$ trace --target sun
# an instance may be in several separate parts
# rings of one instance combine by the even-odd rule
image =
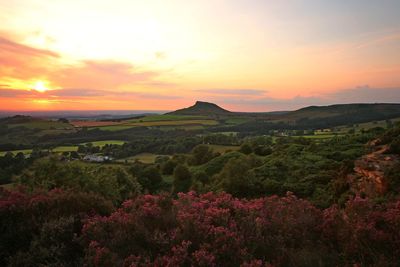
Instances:
[[[46,82],[42,81],[36,81],[33,87],[33,89],[39,92],[43,92],[42,93],[47,91],[49,90],[46,84]]]

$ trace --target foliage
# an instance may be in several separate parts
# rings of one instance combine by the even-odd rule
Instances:
[[[50,158],[49,160],[45,159],[36,161],[31,167],[25,170],[17,177],[16,182],[20,184],[25,185],[32,190],[36,188],[42,188],[50,190],[56,188],[69,188],[81,190],[87,192],[95,192],[117,203],[140,193],[142,189],[136,178],[128,173],[124,168],[115,166],[102,166],[92,165],[83,167],[77,164],[66,164],[57,160],[57,158]]]
[[[187,194],[180,194],[176,201],[165,195],[153,196],[147,195],[124,203],[121,209],[107,217],[94,217],[85,224],[83,233],[87,248],[85,259],[88,266],[155,266],[263,266],[267,264],[274,266],[344,266],[357,265],[394,266],[398,262],[397,255],[399,248],[400,237],[398,231],[400,220],[400,201],[376,208],[371,202],[357,198],[348,202],[345,209],[341,211],[335,206],[323,211],[316,208],[309,202],[299,199],[291,194],[281,198],[271,197],[251,200],[237,199],[227,194],[218,194],[208,193],[201,196],[191,192]]]
[[[12,192],[0,189],[0,265],[4,266],[9,259],[16,266],[36,266],[42,264],[58,263],[62,262],[67,263],[76,262],[82,253],[82,248],[73,239],[80,234],[80,221],[89,214],[94,214],[107,215],[112,211],[113,207],[111,203],[103,198],[92,193],[87,193],[72,191],[65,191],[57,189],[46,192],[36,192],[31,194],[24,191],[14,191]]]
[[[173,190],[175,193],[180,192],[186,192],[189,190],[191,183],[191,174],[189,170],[185,165],[179,164],[175,167],[173,175],[174,176],[173,185]]]

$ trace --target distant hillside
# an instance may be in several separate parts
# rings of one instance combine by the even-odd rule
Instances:
[[[291,121],[319,119],[328,119],[347,118],[352,120],[361,122],[364,121],[368,121],[380,119],[387,119],[396,117],[400,117],[400,104],[379,104],[341,104],[326,106],[311,106],[307,107],[294,111],[289,112],[277,117],[281,120]]]
[[[231,112],[222,108],[217,105],[213,103],[198,101],[192,106],[187,108],[180,109],[166,114],[175,115],[201,115],[205,116],[216,115],[227,115],[231,114]]]
[[[13,124],[28,123],[39,119],[34,118],[30,116],[19,115],[15,115],[15,116],[3,118],[0,119],[0,123],[9,124]]]

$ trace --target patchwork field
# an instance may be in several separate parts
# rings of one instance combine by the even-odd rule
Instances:
[[[94,127],[109,126],[122,124],[123,122],[104,121],[71,121],[71,124],[76,127]]]
[[[352,129],[354,128],[356,132],[357,131],[361,131],[362,129],[366,130],[371,129],[377,127],[387,128],[387,121],[385,120],[379,120],[381,121],[376,121],[364,123],[361,123],[353,125],[353,127],[346,126],[338,127],[338,130],[343,132],[347,132]],[[389,120],[394,124],[400,122],[400,118],[396,118]]]
[[[94,129],[96,128],[105,131],[117,131],[126,130],[135,127],[169,127],[165,130],[173,130],[177,128],[188,130],[192,130],[201,129],[205,126],[211,126],[219,124],[217,121],[201,116],[173,115],[151,115],[134,119],[118,121],[72,121],[71,124],[76,127],[86,127]]]
[[[178,115],[171,115],[167,114],[169,115],[154,115],[146,116],[141,118],[133,119],[125,121],[126,122],[147,122],[164,121],[168,121],[187,120],[199,120],[207,118],[203,116],[198,116]]]
[[[157,121],[137,122],[133,122],[124,124],[124,125],[129,126],[171,126],[190,125],[217,125],[218,123],[217,121],[213,120],[206,120],[202,119],[204,120],[173,120]]]
[[[28,122],[22,123],[12,123],[8,124],[8,127],[12,128],[17,127],[24,127],[30,129],[39,129],[43,130],[58,129],[73,129],[73,126],[70,124],[57,121],[41,120],[37,119],[39,120],[33,120]]]
[[[108,144],[109,145],[122,145],[126,142],[125,141],[117,140],[107,140],[103,141],[98,141],[90,142],[93,146],[97,146],[102,147]],[[84,144],[86,144],[85,142]]]
[[[121,145],[125,143],[125,141],[117,140],[106,140],[104,141],[99,141],[89,142],[92,143],[94,147],[95,146],[103,147],[107,144],[114,145]],[[59,146],[52,149],[52,152],[56,153],[69,152],[77,151],[79,146],[75,145],[73,146]],[[21,152],[25,155],[31,154],[32,153],[32,149],[23,149],[25,150],[20,150],[6,151],[0,152],[0,156],[4,156],[6,153],[10,152],[14,155],[15,155]],[[82,143],[82,145],[86,144],[88,143]]]
[[[151,153],[141,153],[134,156],[128,158],[117,160],[117,162],[123,162],[132,163],[136,161],[139,161],[143,163],[150,164],[155,163],[156,158],[161,155],[159,155]]]

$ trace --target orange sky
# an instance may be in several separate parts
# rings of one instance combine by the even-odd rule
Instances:
[[[296,0],[288,1],[227,0],[203,1],[139,1],[117,0],[112,1],[76,0],[43,1],[33,0],[0,0],[0,106],[0,110],[170,110],[190,105],[197,100],[211,101],[233,110],[250,111],[287,110],[309,105],[356,102],[400,102],[400,1],[367,1],[317,1]]]

